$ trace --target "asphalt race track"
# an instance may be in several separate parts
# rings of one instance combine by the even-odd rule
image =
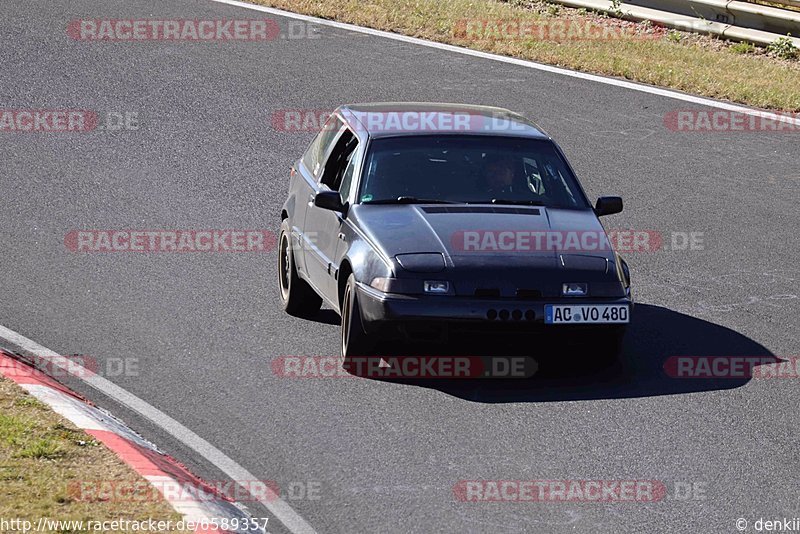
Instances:
[[[203,0],[5,1],[0,9],[0,109],[95,109],[103,120],[89,133],[0,133],[0,324],[62,354],[87,354],[102,362],[136,361],[136,370],[108,378],[190,428],[260,479],[295,488],[284,500],[319,533],[386,532],[736,532],[736,519],[799,517],[798,378],[671,378],[663,369],[669,356],[767,356],[784,361],[800,354],[798,211],[800,176],[796,133],[698,133],[670,131],[663,117],[674,110],[704,108],[670,98],[319,25],[311,38],[250,42],[90,42],[71,39],[65,30],[72,19],[262,19],[265,14]],[[339,317],[328,309],[314,320],[294,319],[279,310],[275,253],[74,253],[64,243],[69,231],[89,229],[278,229],[291,162],[303,152],[314,133],[280,130],[272,119],[283,110],[327,110],[343,103],[364,101],[445,101],[498,105],[533,118],[561,144],[590,196],[622,194],[626,211],[603,220],[609,229],[651,230],[664,238],[660,251],[624,253],[631,267],[637,304],[621,367],[597,370],[569,364],[552,366],[528,380],[398,382],[367,379],[299,379],[276,376],[270,362],[282,356],[333,356],[339,351]],[[652,502],[461,502],[453,488],[462,480],[656,480],[667,494]],[[77,380],[69,384],[211,481],[225,476],[158,426]],[[137,129],[108,128],[107,113],[136,114]],[[271,515],[257,503],[247,503],[255,517]],[[270,533],[289,531],[277,521],[270,521]],[[694,250],[680,246],[690,234],[697,240]],[[289,19],[272,16],[286,33]]]

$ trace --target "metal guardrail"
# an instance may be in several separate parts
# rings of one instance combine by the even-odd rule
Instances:
[[[626,19],[638,21],[647,20],[669,27],[686,31],[717,35],[737,41],[745,41],[764,46],[790,34],[794,47],[800,47],[800,12],[745,2],[738,0],[629,0],[621,4],[607,0],[550,0],[564,5],[609,13]]]
[[[627,0],[627,4],[639,6],[697,18],[704,20],[783,35],[791,34],[795,36],[800,36],[800,12],[735,0]]]

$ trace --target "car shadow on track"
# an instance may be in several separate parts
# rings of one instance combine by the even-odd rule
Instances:
[[[331,309],[325,308],[320,310],[317,314],[307,318],[307,320],[324,324],[336,326],[340,326],[341,322],[341,319],[338,313]]]
[[[726,327],[657,306],[637,304],[634,319],[629,327],[620,361],[611,365],[594,362],[578,349],[553,346],[538,350],[539,343],[523,336],[508,337],[495,335],[462,337],[459,342],[428,351],[434,355],[526,355],[534,357],[539,367],[533,377],[525,379],[391,379],[392,382],[431,388],[466,400],[488,403],[606,399],[655,396],[737,388],[747,383],[752,378],[750,370],[738,374],[738,378],[721,377],[707,378],[708,374],[698,373],[702,377],[674,377],[674,357],[736,357],[761,358],[761,363],[778,363],[782,361],[757,342]]]

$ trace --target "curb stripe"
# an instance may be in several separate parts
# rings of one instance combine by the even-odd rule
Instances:
[[[64,357],[26,337],[12,330],[0,325],[0,341],[4,341],[50,363],[66,372],[79,373],[74,376],[96,390],[145,418],[160,428],[208,462],[216,467],[232,480],[248,481],[259,480],[255,476],[224,453],[184,425],[157,408],[103,377],[92,373],[87,369],[73,362],[68,366],[64,364]],[[316,534],[315,530],[286,502],[268,487],[265,496],[252,496],[280,521],[292,534]]]
[[[182,514],[185,520],[196,521],[227,518],[245,520],[251,517],[243,508],[221,496],[208,485],[171,457],[160,452],[156,447],[137,435],[122,423],[84,400],[64,386],[55,382],[42,373],[16,360],[0,349],[0,374],[13,381],[40,401],[106,446],[135,471],[151,483],[178,513]],[[202,500],[186,492],[186,486],[201,488],[213,497]],[[222,532],[217,529],[202,529],[198,527],[194,532],[206,534],[218,534]],[[165,491],[171,487],[176,491]]]

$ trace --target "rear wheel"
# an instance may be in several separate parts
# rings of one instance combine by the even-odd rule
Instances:
[[[288,220],[284,219],[281,225],[279,241],[278,268],[280,291],[280,297],[283,308],[287,313],[297,316],[308,316],[317,313],[321,308],[322,300],[308,283],[300,278],[297,272],[294,260],[294,256],[291,244],[291,238]]]
[[[354,373],[352,358],[357,357],[367,357],[374,345],[373,340],[364,330],[357,298],[356,284],[354,275],[350,274],[344,290],[341,306],[341,351],[344,369]]]

